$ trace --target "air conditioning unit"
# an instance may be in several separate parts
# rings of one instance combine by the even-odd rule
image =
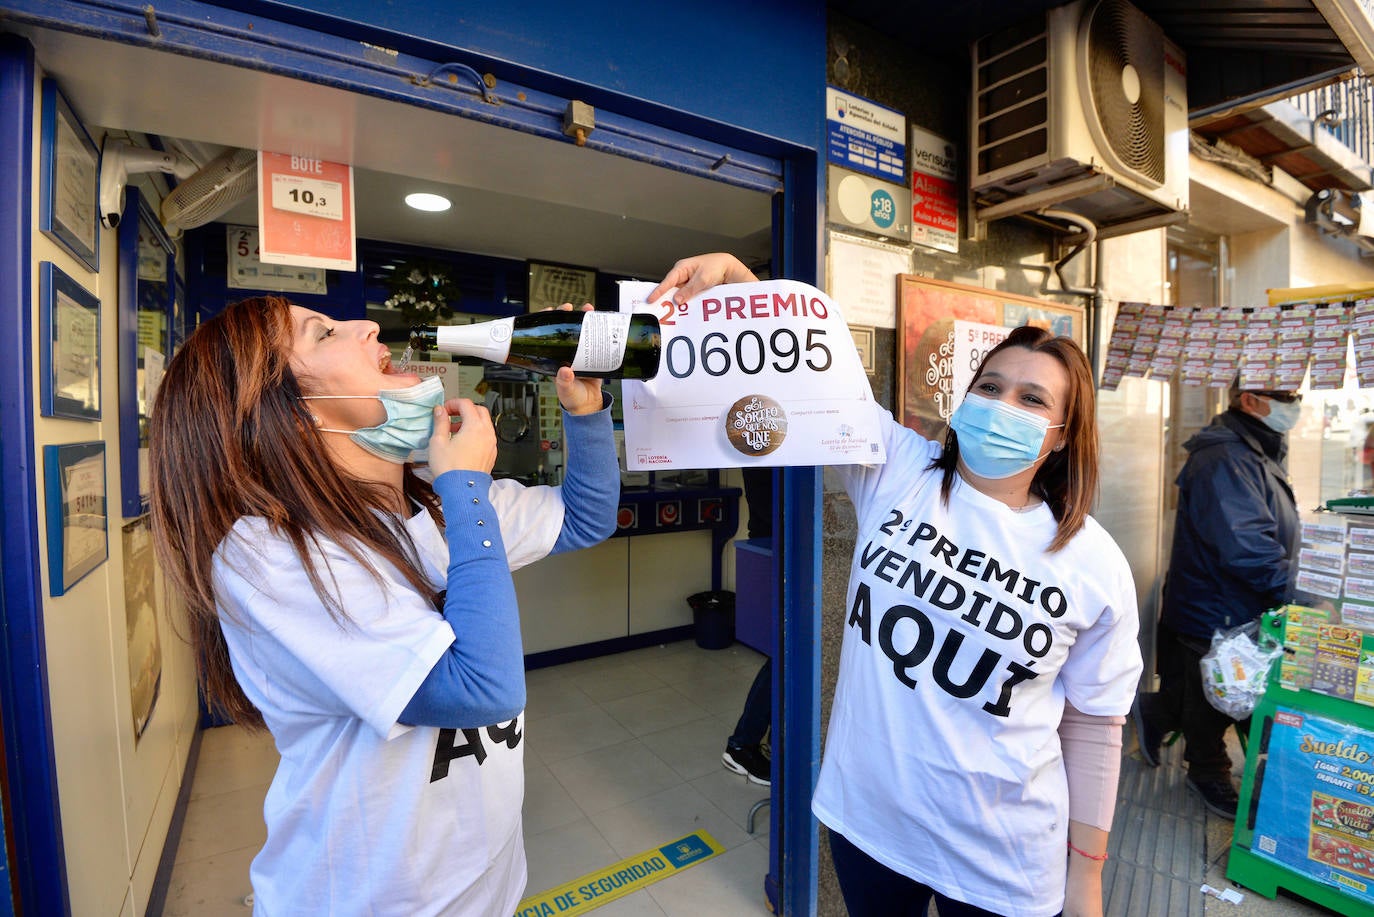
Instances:
[[[1185,221],[1188,207],[1188,140],[1185,57],[1156,24],[1125,0],[1081,0],[1046,11],[1044,15],[979,39],[972,45],[973,87],[971,182],[975,216],[982,221],[1052,209],[1074,213],[1097,224],[1099,238]]]

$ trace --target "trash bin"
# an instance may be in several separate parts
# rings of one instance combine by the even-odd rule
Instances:
[[[695,639],[698,646],[705,649],[723,649],[729,647],[735,640],[735,593],[727,590],[714,590],[696,593],[688,597],[687,601],[693,612]]]

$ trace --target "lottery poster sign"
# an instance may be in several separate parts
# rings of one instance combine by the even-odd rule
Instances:
[[[333,269],[351,272],[356,269],[356,238],[353,201],[354,196],[353,171],[350,165],[319,160],[308,156],[260,151],[258,165],[258,209],[259,225],[258,258],[262,263]]]
[[[654,284],[628,281],[620,285],[621,310],[657,313],[663,342],[660,369],[655,378],[646,382],[627,380],[622,384],[626,470],[839,464],[880,464],[887,460],[880,433],[880,416],[852,337],[837,305],[823,292],[808,284],[782,280],[717,286],[679,306],[669,296],[652,303],[644,301]]]
[[[1256,789],[1260,796],[1252,843],[1252,852],[1341,891],[1366,904],[1374,904],[1374,733],[1343,723],[1280,707],[1275,712],[1262,784]]]

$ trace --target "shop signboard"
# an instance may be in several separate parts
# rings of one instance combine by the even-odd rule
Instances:
[[[1374,905],[1374,733],[1348,723],[1335,721],[1281,706],[1275,710],[1255,819],[1251,851],[1258,856],[1291,869],[1323,885],[1332,887],[1367,905]]]
[[[667,297],[652,303],[645,301],[654,284],[628,281],[620,284],[620,310],[657,313],[662,333],[662,361],[657,376],[648,381],[622,381],[626,471],[767,466],[843,464],[880,464],[886,460],[880,417],[859,355],[841,310],[823,291],[804,283],[780,280],[717,286],[679,306]]]
[[[903,182],[905,177],[905,147],[906,119],[902,113],[869,100],[828,86],[826,92],[828,162],[890,182]]]
[[[950,141],[922,128],[912,127],[911,132],[911,155],[912,241],[939,250],[957,253],[959,234],[956,148]]]
[[[856,229],[909,243],[911,234],[911,193],[908,187],[853,172],[831,165],[827,169],[828,219],[830,223],[850,229]]]

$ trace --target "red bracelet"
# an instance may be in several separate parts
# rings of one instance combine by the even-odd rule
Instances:
[[[1076,853],[1088,859],[1099,862],[1108,860],[1108,854],[1104,852],[1102,855],[1095,855],[1087,852],[1077,847],[1069,840],[1067,844],[1069,851]]]

